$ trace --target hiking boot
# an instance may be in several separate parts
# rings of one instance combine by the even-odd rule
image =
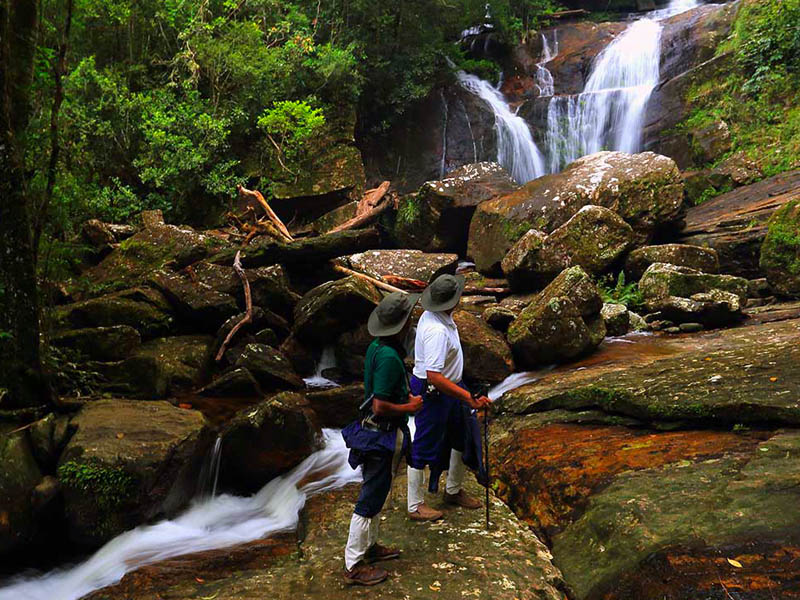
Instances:
[[[441,519],[443,516],[443,512],[430,508],[424,504],[421,504],[415,512],[409,513],[409,517],[413,520],[418,521],[435,521]]]
[[[444,501],[446,504],[459,506],[468,509],[477,509],[483,506],[481,502],[465,493],[463,489],[456,494],[448,494],[445,490],[444,497]]]
[[[366,562],[371,563],[397,558],[401,555],[401,551],[396,548],[390,548],[376,543],[367,550],[364,559]]]
[[[346,585],[358,585],[371,586],[383,582],[388,576],[388,572],[380,568],[368,565],[362,561],[353,566],[353,568],[349,570],[345,568],[343,575]]]

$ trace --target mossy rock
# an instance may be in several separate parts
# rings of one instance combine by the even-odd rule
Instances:
[[[272,193],[275,198],[281,200],[303,197],[323,196],[336,193],[355,199],[359,198],[364,188],[365,178],[363,162],[360,150],[353,145],[341,143],[322,148],[317,156],[312,159],[302,170],[296,180],[274,181],[272,187]]]
[[[795,297],[800,296],[800,201],[795,200],[787,203],[773,214],[769,221],[767,233],[761,248],[760,259],[760,266],[772,288],[781,295]]]
[[[503,336],[486,323],[482,318],[461,309],[452,315],[458,329],[464,356],[464,376],[468,381],[499,383],[514,372],[515,367],[511,349]]]
[[[63,331],[55,334],[52,339],[52,343],[57,346],[75,349],[88,358],[101,361],[115,361],[127,358],[141,345],[141,336],[137,330],[128,325],[117,325],[108,327],[87,328]]]
[[[200,468],[213,437],[203,415],[196,411],[180,409],[162,401],[99,400],[87,403],[73,419],[71,425],[77,429],[60,458],[57,473],[63,489],[70,538],[75,542],[90,546],[96,546],[141,523],[175,514],[186,506],[195,493]]]
[[[150,338],[167,333],[174,325],[171,306],[164,296],[156,290],[145,288],[135,288],[58,307],[54,311],[54,321],[59,329],[111,327],[122,325],[134,327],[144,339]]]
[[[273,478],[296,466],[319,446],[321,432],[308,401],[301,395],[290,392],[283,392],[263,401],[256,406],[242,410],[232,419],[223,433],[221,475],[225,484],[237,490],[248,493],[255,492]]]
[[[327,282],[309,291],[294,308],[294,335],[301,340],[310,343],[330,343],[340,334],[352,329],[366,321],[368,316],[381,299],[381,295],[373,285],[355,276],[350,276],[340,280]]]
[[[742,305],[746,301],[749,289],[748,280],[730,275],[703,273],[695,269],[662,263],[653,263],[644,273],[639,283],[639,288],[649,309],[657,312],[660,301],[671,296],[685,298],[689,298],[696,294],[707,293],[715,289],[720,290],[734,294],[740,298]]]
[[[282,389],[293,389],[298,390],[304,388],[304,382],[295,372],[290,361],[278,350],[264,344],[252,343],[246,346],[236,362],[235,367],[248,370],[258,382],[262,391],[272,391]]]
[[[634,229],[637,244],[646,243],[653,235],[657,227],[670,226],[679,220],[683,199],[683,183],[677,167],[672,159],[649,152],[634,155],[617,152],[600,152],[579,159],[568,166],[564,171],[535,179],[512,193],[481,203],[477,208],[470,225],[468,255],[472,257],[480,271],[489,273],[498,271],[502,259],[514,243],[530,229],[538,229],[548,234],[565,223],[583,207],[590,204],[605,207],[615,212]]]
[[[655,263],[664,263],[693,269],[706,273],[717,273],[720,267],[718,253],[712,248],[682,244],[665,244],[659,245],[647,246],[633,250],[628,256],[625,262],[625,273],[630,281],[639,281],[649,266]]]
[[[0,434],[0,460],[3,466],[0,476],[0,556],[24,547],[34,540],[37,529],[33,501],[34,490],[41,480],[42,475],[33,454],[25,432]]]
[[[203,381],[208,375],[214,338],[207,335],[188,335],[154,339],[145,343],[131,356],[123,361],[102,367],[101,371],[109,381],[107,388],[111,391],[128,394],[132,396],[152,399],[165,398],[194,387]]]

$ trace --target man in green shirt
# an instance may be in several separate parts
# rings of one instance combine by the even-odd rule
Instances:
[[[370,334],[376,337],[368,349],[365,359],[365,400],[362,406],[362,418],[346,427],[341,434],[350,450],[349,463],[354,469],[361,465],[363,482],[351,521],[345,553],[344,579],[347,584],[374,585],[386,579],[389,574],[385,571],[368,563],[399,557],[401,551],[377,544],[379,513],[390,491],[393,473],[393,461],[410,443],[407,424],[408,415],[417,412],[422,406],[422,398],[409,394],[408,381],[403,360],[405,351],[403,343],[409,328],[409,318],[419,296],[395,291],[383,299],[370,316],[368,326]]]

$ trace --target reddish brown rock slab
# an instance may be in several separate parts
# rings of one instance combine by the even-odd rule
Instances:
[[[761,539],[722,548],[711,548],[706,546],[680,547],[657,553],[642,563],[637,571],[623,577],[616,589],[602,596],[603,600],[619,600],[655,598],[673,600],[694,600],[698,597],[725,600],[732,598],[744,598],[751,600],[795,599],[800,598],[800,545],[788,543],[784,544],[764,543]],[[734,565],[729,561],[734,561],[742,566]]]
[[[621,473],[656,468],[667,464],[716,458],[729,453],[750,452],[768,433],[736,433],[698,430],[694,431],[658,432],[621,426],[581,425],[563,422],[536,427],[537,417],[532,417],[514,425],[511,432],[497,441],[493,469],[498,476],[500,495],[516,513],[549,538],[562,530],[577,517],[595,492],[606,485]],[[532,423],[533,427],[526,428],[524,422]]]
[[[739,188],[688,210],[686,216],[686,224],[681,236],[680,243],[709,247],[718,251],[721,272],[749,278],[762,277],[759,265],[761,246],[767,231],[767,221],[776,210],[791,200],[800,199],[800,169],[774,176],[757,183]]]

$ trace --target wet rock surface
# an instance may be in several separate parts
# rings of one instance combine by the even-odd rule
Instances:
[[[271,597],[279,600],[322,597],[345,600],[355,598],[441,598],[445,600],[461,600],[472,597],[505,600],[564,600],[560,572],[551,564],[547,549],[526,526],[503,504],[492,497],[492,528],[485,532],[482,512],[446,507],[446,520],[435,524],[409,522],[405,509],[406,483],[403,468],[394,484],[395,494],[382,513],[380,542],[403,549],[402,558],[379,564],[390,572],[389,580],[373,588],[346,587],[341,577],[343,550],[354,503],[358,493],[357,486],[352,486],[311,498],[304,511],[297,537],[288,534],[272,543],[266,541],[226,550],[184,557],[147,567],[126,576],[120,584],[94,592],[90,600],[122,600],[135,591],[137,600],[199,600],[212,597],[216,600],[240,600],[263,597],[266,589]],[[482,489],[469,476],[465,487],[469,493],[482,498]],[[425,501],[435,508],[443,508],[441,498],[431,496]],[[195,579],[201,571],[203,582]]]
[[[800,475],[795,457],[800,439],[796,401],[800,394],[800,380],[794,368],[799,321],[792,319],[676,338],[651,336],[627,338],[634,343],[614,342],[573,368],[541,373],[540,381],[507,393],[498,406],[505,415],[494,429],[496,488],[500,496],[548,542],[574,598],[725,598],[725,591],[744,598],[797,597],[796,540],[797,500],[794,482]]]

